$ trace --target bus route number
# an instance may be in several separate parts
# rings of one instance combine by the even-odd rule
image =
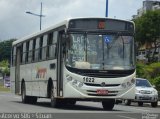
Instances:
[[[83,80],[84,82],[89,83],[94,83],[95,79],[90,77],[84,77]]]

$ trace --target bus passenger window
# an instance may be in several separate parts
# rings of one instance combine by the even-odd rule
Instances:
[[[37,38],[36,41],[35,53],[35,57],[34,60],[37,61],[38,61],[39,57],[39,44],[40,38]]]
[[[22,63],[24,64],[25,63],[26,55],[26,43],[23,43],[23,50]]]
[[[39,60],[42,60],[42,50],[43,46],[42,48],[43,44],[43,36],[41,36],[40,39],[39,46],[40,44],[39,49]]]
[[[28,62],[29,50],[29,41],[27,41],[26,46],[26,64]]]
[[[35,58],[35,51],[36,43],[36,39],[33,39],[32,52],[32,62],[34,62]]]
[[[50,58],[55,58],[55,50],[56,44],[54,42],[55,38],[54,40],[55,36],[54,35],[55,33],[56,32],[52,33],[51,32],[48,36],[48,39],[47,44],[48,48],[47,46],[47,57]]]
[[[30,40],[29,45],[29,49],[28,58],[28,62],[31,62],[32,60],[32,51],[33,45],[32,47],[33,43],[33,40]]]
[[[47,51],[46,53],[47,49],[47,41],[48,35],[44,35],[43,39],[43,43],[42,48],[43,46],[42,51],[42,60],[46,60],[46,55]]]

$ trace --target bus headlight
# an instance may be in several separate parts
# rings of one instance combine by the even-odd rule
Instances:
[[[127,82],[127,85],[128,87],[131,86],[131,82]]]
[[[81,82],[79,82],[78,86],[80,89],[83,85],[83,83]]]
[[[122,83],[121,85],[123,88],[127,88],[133,85],[134,83],[135,85],[135,78],[132,79],[127,82]]]
[[[66,77],[67,79],[67,81],[72,81],[72,77],[70,76]]]
[[[83,83],[76,80],[73,80],[72,83],[72,85],[80,88],[83,86]]]
[[[135,78],[132,78],[131,81],[132,84],[135,84]]]
[[[126,84],[126,83],[122,83],[121,85],[124,89],[125,88],[127,87]]]
[[[67,75],[66,78],[68,82],[69,82],[74,86],[81,88],[81,87],[85,84],[81,82],[72,78],[71,76]]]
[[[79,82],[77,80],[73,80],[72,85],[75,85]]]

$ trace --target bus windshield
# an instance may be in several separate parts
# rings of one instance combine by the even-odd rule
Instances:
[[[134,68],[134,41],[133,36],[121,35],[114,34],[110,35],[104,34],[88,34],[83,33],[79,34],[75,33],[71,33],[73,34],[70,34],[70,38],[68,43],[67,45],[66,64],[68,66],[74,68],[81,69],[85,69],[104,70],[129,70]]]

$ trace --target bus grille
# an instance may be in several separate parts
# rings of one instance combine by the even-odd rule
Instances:
[[[105,73],[107,74],[103,73],[80,73],[80,75],[91,77],[104,78],[115,78],[128,76],[128,74],[114,74],[116,73],[112,74],[109,74]]]
[[[85,83],[85,85],[90,86],[102,87],[113,87],[121,85],[119,84],[106,84],[103,86],[101,84],[97,84]]]

